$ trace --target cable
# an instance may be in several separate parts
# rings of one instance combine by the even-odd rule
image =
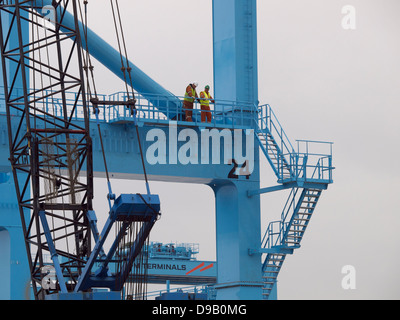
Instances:
[[[128,271],[130,274],[127,279],[132,279],[125,284],[125,298],[144,299],[147,291],[147,274],[146,270],[144,256],[149,257],[142,251],[136,258],[139,268],[135,264],[131,270],[126,270],[128,253],[128,244],[134,243],[134,239],[138,237],[139,233],[144,222],[137,221],[130,224],[126,231],[125,235],[118,245],[117,254],[118,258],[117,267],[117,281],[118,283],[121,270]],[[128,102],[133,102],[133,104],[129,104],[131,115],[133,118],[137,136],[144,176],[146,184],[147,194],[151,195],[144,157],[137,120],[137,110],[135,106],[136,101],[133,86],[132,73],[132,69],[129,64],[128,54],[123,30],[121,17],[118,0],[115,1],[115,8],[113,1],[110,0],[112,11],[116,35],[121,61],[121,69],[123,75]],[[93,110],[96,120],[105,170],[109,192],[107,197],[110,209],[112,209],[111,200],[115,200],[115,196],[112,191],[100,124],[99,116],[100,112],[99,107],[100,102],[97,98],[97,94],[93,71],[93,67],[91,63],[88,42],[87,9],[88,1],[84,0],[85,9],[84,20],[81,6],[79,6],[82,21],[85,21],[84,31],[84,35],[86,42],[86,48],[85,71],[90,99],[93,105]],[[92,80],[95,98],[93,100],[90,84],[90,79]],[[145,200],[142,195],[139,194],[145,204],[155,212],[155,210]],[[122,227],[121,223],[117,223],[116,234]],[[149,239],[147,237],[147,243],[144,247],[148,247],[148,243]],[[125,61],[124,63],[123,51],[125,55]]]
[[[139,135],[139,131],[138,126],[136,122],[136,118],[135,119],[135,123],[136,131],[138,139],[138,143],[140,151],[141,158],[143,169],[145,180],[147,192],[148,196],[149,195],[151,194],[148,180],[147,173],[144,160],[143,154],[140,137]],[[136,110],[135,109],[135,113],[134,117],[136,117]]]
[[[131,73],[132,69],[129,64],[129,60],[128,55],[123,29],[118,0],[115,0],[116,6],[116,10],[114,9],[114,5],[112,0],[110,0],[113,15],[114,23],[121,62],[121,69],[123,72],[124,78],[128,99],[129,102],[130,98],[127,79],[126,76],[126,70],[128,71],[130,83],[133,99],[135,99],[135,96],[133,88],[132,76]],[[138,142],[141,158],[147,193],[149,195],[151,194],[145,165],[139,132],[137,121],[136,120],[137,110],[134,106],[133,110],[131,107],[131,115],[133,116],[135,125]],[[123,50],[125,54],[125,60],[127,64],[127,68],[125,68],[121,43],[120,36],[122,41]],[[121,33],[121,37],[119,34],[118,27],[118,23]],[[117,24],[117,18],[115,12],[117,12],[118,20]]]
[[[134,99],[135,97],[133,89],[133,86],[131,74],[131,70],[132,70],[129,65],[129,61],[127,52],[125,39],[122,24],[118,2],[118,0],[114,0],[116,1],[116,9],[114,9],[114,5],[112,0],[110,0],[113,17],[113,19],[116,35],[119,50],[121,62],[121,71],[123,72],[125,85],[126,89],[126,92],[128,96],[128,100],[130,100],[129,89],[128,84],[129,86],[126,76],[126,71],[128,71],[129,76],[130,80],[130,84],[132,93],[132,98]],[[125,60],[127,64],[127,67],[125,67],[123,53],[123,51],[121,47],[121,43],[120,36],[122,40],[122,43],[125,54]],[[119,33],[118,28],[118,23],[119,25],[121,31],[121,35]],[[117,24],[117,18],[115,12],[116,10],[118,17],[118,22]]]
[[[88,94],[90,98],[91,101],[93,97],[90,82],[90,78],[91,80],[95,99],[97,99],[97,91],[95,83],[95,79],[93,70],[94,68],[91,62],[90,53],[88,45],[88,9],[87,11],[88,1],[84,0],[84,17],[82,13],[82,8],[79,1],[79,9],[82,21],[85,21],[84,26],[84,35],[86,47],[85,62],[84,70],[86,75],[87,89]],[[112,207],[111,200],[115,200],[115,195],[112,191],[111,183],[107,163],[104,146],[100,124],[99,116],[100,112],[98,105],[93,105],[93,112],[96,118],[96,123],[98,131],[101,148],[105,171],[108,189],[108,193],[107,197],[109,205],[110,211]],[[82,49],[83,52],[83,46]]]

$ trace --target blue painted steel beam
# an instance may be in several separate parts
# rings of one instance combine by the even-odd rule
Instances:
[[[15,191],[14,181],[11,173],[0,172],[0,192],[1,196],[0,207],[0,240],[0,268],[1,272],[0,277],[0,300],[25,300],[30,299],[30,275],[25,245],[19,212],[17,197]],[[25,220],[29,219],[29,213],[25,211]],[[6,153],[2,153],[2,157],[7,157],[8,149]],[[25,178],[21,179],[21,181],[25,181]]]
[[[259,171],[251,177],[252,183],[243,181],[227,181],[214,187],[216,204],[217,259],[218,263],[217,286],[217,299],[259,300],[262,296],[262,280],[260,264],[261,254],[248,255],[248,248],[258,248],[260,243],[260,201],[259,194],[249,198],[246,193],[250,189],[259,189]],[[258,103],[257,34],[256,0],[213,0],[213,27],[214,83],[216,99],[230,100],[244,102],[250,110]],[[255,159],[258,159],[258,148],[255,148]],[[231,111],[235,114],[235,108]]]
[[[62,294],[63,293],[67,293],[68,291],[66,287],[65,279],[64,278],[56,250],[52,239],[45,212],[40,210],[39,214],[42,224],[44,233],[51,256],[60,288]]]
[[[213,32],[214,54],[214,76],[215,98],[218,99],[239,101],[248,103],[258,105],[258,79],[257,56],[257,35],[256,0],[213,0]]]
[[[18,205],[14,182],[11,171],[10,163],[4,165],[0,165],[0,192],[1,196],[0,207],[0,232],[4,232],[8,236],[9,240],[8,244],[1,242],[0,246],[4,246],[3,250],[9,251],[9,260],[5,259],[1,262],[8,264],[7,273],[1,276],[9,277],[10,285],[8,286],[0,279],[0,297],[15,300],[21,300],[30,299],[30,275],[28,261]],[[8,162],[9,153],[6,117],[0,116],[4,121],[0,126],[0,134],[2,137],[0,141],[1,157],[6,161],[0,161],[4,163]],[[11,47],[17,47],[18,39],[17,28],[12,28],[9,40]],[[21,24],[23,41],[29,37],[29,25],[27,21],[22,20]],[[7,76],[8,83],[13,79],[17,64],[11,64]],[[9,23],[12,16],[1,11],[1,19],[4,24]],[[2,66],[0,62],[0,94],[4,97]],[[22,77],[18,77],[15,83],[15,87],[22,88]],[[28,221],[30,216],[28,212],[24,210],[25,220]],[[0,106],[5,111],[5,102],[1,99]],[[29,75],[26,76],[27,85],[29,86]],[[27,13],[22,11],[21,16],[27,15]],[[29,193],[30,188],[28,187],[26,192]],[[25,178],[21,179],[21,181],[25,181]],[[5,247],[9,245],[9,248]]]
[[[149,181],[177,182],[209,185],[230,183],[231,179],[227,177],[235,165],[224,163],[224,139],[219,140],[220,163],[212,164],[212,157],[214,143],[210,137],[209,164],[201,164],[201,130],[197,127],[176,127],[176,131],[167,126],[159,126],[145,125],[139,128],[139,134],[144,152],[144,159]],[[105,149],[108,168],[112,179],[144,180],[144,176],[135,126],[131,123],[117,125],[102,123],[100,125]],[[199,151],[196,158],[198,163],[192,163],[182,164],[177,154],[188,141],[178,141],[178,137],[189,129],[198,137],[198,143]],[[165,134],[165,163],[150,163],[147,153],[156,141],[147,139],[155,129]],[[93,142],[93,164],[95,177],[105,177],[103,159],[98,131],[93,124],[90,131]],[[6,126],[6,117],[0,114],[0,156],[0,172],[10,172],[11,168],[8,159],[9,150],[8,150]],[[259,181],[259,163],[258,158],[259,150],[255,147],[254,162],[254,169],[248,180],[243,176],[238,180]],[[142,192],[146,192],[145,185]],[[76,125],[82,125],[78,121]]]
[[[325,183],[302,182],[295,181],[296,182],[292,182],[284,184],[259,189],[251,190],[248,191],[248,196],[251,197],[255,195],[257,195],[278,191],[299,187],[304,188],[312,188],[322,190],[326,190],[329,186]]]
[[[224,185],[219,185],[214,188],[216,199],[216,220],[217,260],[218,264],[217,277],[217,300],[260,300],[262,297],[262,279],[260,262],[261,258],[261,253],[257,252],[249,256],[248,248],[259,248],[261,236],[260,213],[260,199],[258,195],[251,198],[247,197],[247,190],[259,186],[257,181],[250,183],[243,181],[238,181],[234,183],[228,183]]]

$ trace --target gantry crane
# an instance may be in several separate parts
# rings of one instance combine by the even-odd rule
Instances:
[[[91,71],[88,52],[84,53],[82,44],[84,35],[80,33],[78,17],[83,11],[77,0],[53,1],[48,15],[44,14],[42,1],[16,1],[0,1],[0,43],[11,163],[15,184],[34,294],[36,299],[79,299],[83,294],[90,295],[93,287],[110,289],[111,293],[103,293],[105,299],[118,298],[132,270],[133,263],[140,254],[155,221],[159,218],[160,204],[158,195],[150,194],[147,178],[147,194],[123,194],[117,198],[112,192],[109,180],[109,216],[102,232],[98,231],[96,214],[93,209],[93,174],[92,143],[89,124],[90,114],[89,99],[93,106],[92,116],[98,116],[100,100],[96,97],[95,92],[89,85]],[[114,101],[114,104],[124,104],[135,116],[135,100],[133,94],[131,100],[123,102]],[[110,230],[114,225],[116,231],[110,250],[105,252],[104,241],[112,237]],[[73,12],[74,24],[67,26],[64,20],[68,11]],[[30,37],[23,33],[23,24],[30,24]],[[77,112],[82,113],[82,121],[77,122],[72,120]],[[49,270],[56,274],[56,283],[49,281]],[[117,266],[112,274],[108,268],[111,261]],[[48,21],[42,17],[49,15],[53,18]],[[46,255],[51,255],[51,261],[46,261]],[[69,91],[76,92],[71,98]]]
[[[159,215],[159,197],[150,193],[143,157],[141,168],[136,146],[141,150],[140,139],[129,145],[134,135],[133,127],[139,123],[142,136],[155,126],[166,135],[193,128],[199,134],[205,128],[195,112],[193,124],[183,123],[179,115],[181,105],[179,99],[156,83],[134,66],[128,64],[122,37],[118,52],[86,27],[84,1],[42,1],[0,1],[2,62],[11,160],[34,291],[36,298],[79,298],[84,293],[94,295],[90,288],[101,287],[119,291],[133,260],[138,255],[149,231]],[[309,152],[310,141],[297,141],[306,146],[305,151],[293,148],[270,105],[260,105],[258,99],[256,21],[256,0],[221,1],[213,0],[214,82],[216,100],[211,127],[223,130],[242,130],[242,139],[253,136],[258,144],[254,149],[254,169],[252,175],[242,175],[235,160],[201,166],[196,164],[153,167],[150,173],[155,180],[206,184],[212,188],[216,198],[217,299],[275,299],[277,278],[287,255],[298,249],[322,193],[332,181],[332,146],[329,153]],[[109,217],[100,235],[93,207],[93,171],[92,150],[98,158],[104,158],[105,167],[97,171],[106,172],[108,187]],[[123,97],[104,102],[95,90],[91,56],[98,60],[125,82],[127,91],[112,97]],[[147,194],[120,195],[117,199],[111,188],[100,125],[111,133],[104,136],[105,146],[118,145],[108,156],[110,173],[133,177],[145,175]],[[263,239],[261,235],[260,195],[281,190],[291,191],[280,219],[270,223]],[[277,178],[277,185],[260,189],[259,151],[263,153]],[[103,245],[106,237],[110,238],[112,224],[117,230],[109,252],[105,252]],[[49,266],[57,275],[57,285],[47,283]],[[140,94],[137,102],[131,85],[133,69],[135,90]],[[116,7],[113,15],[116,27],[121,25]],[[175,148],[165,148],[165,156],[174,156]],[[117,265],[117,272],[111,272],[110,263]],[[97,122],[98,132],[88,125]],[[52,261],[46,261],[45,253],[50,253]],[[110,292],[103,297],[117,297]],[[49,18],[52,24],[44,21],[43,17]]]

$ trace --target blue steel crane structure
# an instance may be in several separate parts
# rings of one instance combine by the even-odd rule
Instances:
[[[95,287],[105,287],[114,292],[121,292],[131,272],[134,261],[139,256],[153,226],[159,216],[160,204],[158,196],[150,194],[149,187],[147,194],[123,194],[116,199],[110,188],[109,197],[110,208],[109,217],[100,235],[97,226],[97,219],[93,209],[93,168],[92,141],[90,137],[89,114],[83,64],[81,35],[78,22],[78,6],[76,0],[65,2],[52,2],[55,17],[53,29],[39,24],[37,10],[43,7],[36,1],[17,1],[0,1],[1,18],[6,15],[10,17],[6,22],[0,21],[0,42],[11,166],[14,178],[33,290],[36,299],[61,298],[78,298]],[[50,253],[53,268],[57,277],[57,285],[46,286],[44,252]],[[105,254],[104,243],[113,225],[117,225],[117,233],[109,252]],[[129,253],[115,257],[118,247],[130,232],[131,245],[123,250]],[[23,37],[22,23],[23,19],[40,30],[31,33],[30,37]],[[108,265],[111,259],[119,259],[119,268],[113,275],[109,274]],[[64,18],[67,10],[71,10],[74,18],[71,26],[65,26]],[[71,107],[67,103],[67,89],[77,93]],[[73,115],[79,106],[82,113],[82,120],[80,124],[73,121]],[[52,101],[59,100],[61,112],[57,112],[54,103],[51,107],[45,103],[48,99]],[[32,74],[33,89],[28,86],[28,77]],[[91,271],[96,261],[101,267],[95,272]],[[14,87],[18,78],[23,88]],[[94,113],[98,115],[98,107],[94,103]],[[16,130],[12,125],[12,119],[18,124]],[[122,104],[132,107],[131,100]],[[15,36],[17,41],[11,43],[10,38]],[[49,57],[52,49],[55,59]],[[47,54],[47,59],[43,59],[42,54]],[[24,211],[29,211],[27,220]],[[92,251],[92,236],[95,244]],[[62,264],[59,257],[64,257]]]
[[[180,100],[151,79],[132,63],[130,63],[134,76],[132,86],[136,91],[136,118],[132,118],[129,110],[122,104],[112,103],[119,100],[129,104],[126,94],[120,93],[102,96],[103,102],[97,106],[101,111],[97,122],[104,136],[92,129],[89,133],[93,143],[93,175],[104,176],[104,168],[98,159],[102,158],[102,138],[108,159],[108,170],[114,178],[133,179],[143,179],[138,143],[131,138],[135,136],[135,125],[142,142],[154,128],[165,141],[176,141],[175,145],[170,143],[162,150],[168,161],[152,163],[144,158],[150,180],[206,184],[212,188],[216,198],[217,282],[215,286],[217,299],[267,299],[276,297],[276,280],[287,254],[291,254],[299,247],[322,192],[332,181],[332,153],[331,144],[327,144],[330,149],[325,153],[311,153],[312,146],[320,142],[300,141],[296,150],[292,145],[271,107],[258,104],[257,40],[256,0],[213,0],[213,37],[215,104],[212,124],[204,125],[195,109],[193,123],[180,121],[181,105]],[[237,140],[243,141],[242,152],[253,137],[257,143],[254,147],[254,164],[251,173],[242,174],[238,167],[242,165],[233,159],[227,162],[203,164],[196,162],[180,163],[176,161],[178,151],[186,142],[176,139],[181,135],[187,137],[189,127],[200,137],[207,128],[217,129],[219,133],[229,131],[232,135],[231,145],[225,143],[219,147],[222,155],[233,146]],[[124,80],[120,54],[69,13],[64,12],[61,30],[68,35],[68,29],[79,30],[87,36],[82,39],[82,47],[119,77]],[[281,190],[292,190],[279,221],[270,223],[263,238],[260,217],[260,198],[262,194]],[[57,109],[61,105],[77,107],[69,116],[73,123],[82,123],[83,118],[79,111],[86,104],[74,92],[68,99],[54,99],[45,103]],[[265,156],[277,178],[277,186],[260,188],[259,151]],[[15,206],[1,217],[4,230],[13,230],[6,226],[17,224],[8,217],[15,216]],[[82,282],[96,281],[96,275],[88,272],[85,279],[79,279],[77,288],[85,288]],[[2,171],[2,181],[6,182],[10,168],[3,160],[0,164]],[[27,37],[29,30],[21,19],[21,37]],[[15,248],[21,244],[13,233],[11,257]],[[14,70],[8,69],[6,80],[16,74]],[[51,6],[53,1],[43,0],[40,5]],[[144,141],[144,149],[149,148],[152,142]],[[15,77],[15,87],[23,87]],[[88,264],[85,272],[91,268],[93,258]],[[19,125],[12,117],[11,126]],[[89,252],[100,253],[99,247]],[[129,59],[121,57],[126,66]],[[93,221],[88,210],[88,222]],[[26,210],[21,212],[22,217],[27,215]],[[92,114],[89,122],[96,120]],[[106,274],[101,267],[99,274]],[[7,19],[2,12],[3,23]],[[10,43],[16,40],[10,36]],[[4,116],[0,123],[4,124]]]

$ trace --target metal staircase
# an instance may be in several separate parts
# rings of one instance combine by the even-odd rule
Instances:
[[[267,300],[276,282],[277,278],[287,254],[292,254],[294,250],[299,248],[304,235],[321,195],[322,190],[318,189],[310,189],[306,188],[301,191],[300,196],[297,196],[300,189],[293,189],[288,200],[289,205],[285,207],[281,220],[277,221],[271,222],[263,239],[263,248],[270,252],[267,254],[262,267],[264,283],[263,292],[263,297]],[[294,210],[292,209],[294,205]]]
[[[258,140],[263,147],[262,149],[268,160],[273,168],[276,175],[283,180],[290,179],[292,175],[290,169],[290,167],[283,155],[276,141],[272,135],[266,130],[257,133]]]
[[[332,144],[318,141],[298,141],[297,152],[293,147],[274,113],[269,105],[265,105],[258,108],[258,116],[255,134],[261,148],[277,177],[280,186],[262,189],[261,188],[259,194],[278,190],[291,189],[289,196],[281,215],[281,220],[270,222],[262,240],[262,246],[260,251],[265,257],[262,266],[263,279],[264,283],[263,292],[263,298],[268,300],[276,283],[279,273],[288,254],[293,254],[294,250],[300,248],[302,240],[323,190],[327,189],[328,184],[332,183]],[[311,144],[330,144],[330,153],[310,153]],[[305,152],[300,152],[300,143],[305,145]]]
[[[312,215],[315,209],[317,203],[320,197],[322,190],[314,189],[303,189],[302,193],[299,200],[298,204],[295,210],[283,236],[283,244],[289,248],[296,249],[300,247],[300,243],[302,239]]]
[[[294,182],[301,184],[308,182],[326,184],[332,183],[332,143],[328,142],[303,140],[297,140],[297,151],[292,145],[284,130],[272,109],[269,105],[263,105],[258,107],[255,129],[255,134],[262,151],[266,157],[278,179],[277,183],[286,184]],[[327,146],[329,150],[320,151],[320,146]],[[313,153],[313,149],[319,150]]]
[[[295,153],[294,149],[274,113],[269,105],[265,105],[258,108],[258,116],[256,128],[256,137],[259,142],[261,149],[269,162],[278,179],[279,182],[289,179],[293,176],[292,169],[286,157],[287,155]]]
[[[268,299],[273,288],[277,280],[278,275],[284,262],[286,257],[286,253],[272,253],[267,255],[268,256],[264,264],[263,269],[263,279],[264,283],[263,292],[263,299],[269,300]]]

